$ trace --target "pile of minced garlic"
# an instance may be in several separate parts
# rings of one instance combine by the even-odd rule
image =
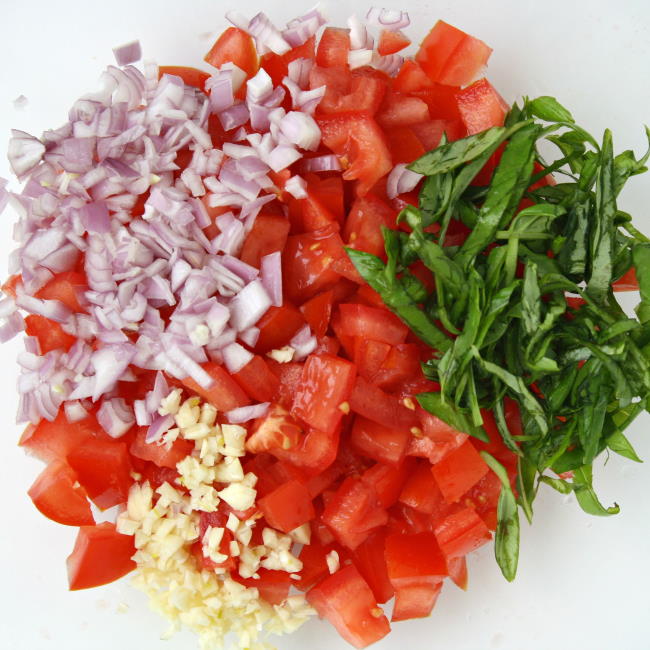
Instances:
[[[182,391],[176,388],[162,401],[159,414],[173,416],[176,426],[168,430],[156,444],[171,444],[179,437],[195,442],[194,452],[177,464],[178,481],[190,494],[180,490],[166,482],[154,491],[148,482],[134,484],[131,489],[126,510],[119,515],[117,525],[119,532],[135,537],[137,570],[133,583],[149,596],[152,608],[171,621],[166,639],[184,625],[197,633],[203,650],[221,648],[230,634],[237,635],[239,647],[253,650],[274,647],[260,639],[261,634],[283,634],[293,632],[315,613],[302,594],[290,595],[281,605],[271,605],[259,597],[258,590],[235,582],[225,568],[199,569],[190,549],[200,538],[200,512],[215,512],[222,500],[236,511],[248,511],[255,505],[257,476],[244,472],[240,460],[245,454],[246,429],[240,426],[216,423],[217,410],[195,396],[182,401]],[[266,526],[262,532],[262,545],[251,546],[252,532],[258,520],[256,515],[242,521],[231,512],[224,528],[209,527],[201,540],[203,555],[218,565],[228,559],[220,547],[226,527],[234,537],[229,546],[229,556],[237,559],[239,576],[256,579],[258,568],[286,571],[296,580],[303,564],[292,552],[293,545],[309,543],[310,531],[308,523],[286,535]],[[225,485],[221,490],[216,490],[213,483]]]

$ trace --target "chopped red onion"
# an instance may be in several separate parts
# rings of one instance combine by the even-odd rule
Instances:
[[[170,362],[184,373],[179,379],[183,379],[189,376],[200,385],[204,389],[210,388],[214,384],[214,379],[197,363],[186,353],[177,346],[172,346],[167,352],[167,356]]]
[[[299,361],[305,358],[315,350],[317,346],[317,339],[312,333],[309,325],[305,325],[294,335],[289,344],[295,351],[293,358],[294,361]]]
[[[164,434],[174,425],[175,421],[173,416],[169,414],[163,416],[157,415],[154,417],[147,431],[145,438],[146,443],[151,444],[156,442],[161,439]]]
[[[301,158],[301,154],[293,147],[288,145],[278,145],[263,159],[273,171],[278,172],[282,171]],[[298,134],[298,136],[303,135],[310,135],[308,134]]]
[[[300,167],[302,171],[309,172],[318,172],[341,171],[341,166],[338,157],[332,154],[328,154],[311,158],[305,158],[301,163]]]
[[[142,56],[142,52],[140,42],[136,40],[112,49],[117,63],[120,66],[125,66],[129,64],[134,63],[140,60]]]
[[[288,65],[287,77],[301,88],[305,89],[309,87],[309,75],[313,66],[313,62],[311,59],[303,58],[292,60]]]
[[[303,44],[317,32],[320,26],[324,25],[326,21],[324,17],[318,8],[314,8],[306,14],[292,20],[287,23],[287,29],[283,30],[282,35],[285,40],[293,47],[297,47]]]
[[[233,75],[232,71],[224,70],[219,70],[206,81],[205,88],[210,94],[210,105],[213,112],[220,112],[232,106],[234,102],[233,81]]]
[[[303,149],[315,151],[320,143],[321,134],[320,130],[316,122],[311,116],[301,112],[295,111],[291,111],[284,116],[280,121],[280,129],[282,133],[291,143],[296,145]]]
[[[12,339],[26,328],[25,322],[22,316],[17,312],[15,312],[6,317],[5,321],[0,326],[0,343],[4,343]]]
[[[4,211],[9,199],[9,193],[6,189],[8,182],[6,179],[0,177],[0,215]]]
[[[225,255],[219,259],[223,266],[243,280],[244,282],[248,283],[254,280],[259,275],[259,271],[254,267],[231,255]]]
[[[135,347],[132,344],[127,343],[120,345],[108,345],[94,352],[91,361],[91,363],[95,371],[92,392],[93,401],[97,401],[102,394],[109,392],[113,388],[128,366],[136,353]]]
[[[80,212],[82,222],[87,231],[99,233],[106,233],[110,231],[110,219],[108,209],[105,202],[101,201],[96,201],[84,205]]]
[[[307,184],[305,180],[297,174],[288,179],[284,186],[284,190],[291,194],[294,198],[298,199],[302,199],[307,198]]]
[[[170,389],[163,373],[159,371],[157,371],[153,389],[147,393],[145,401],[147,413],[156,413],[163,399],[168,396]]]
[[[10,165],[15,175],[21,180],[38,165],[46,151],[45,145],[38,139],[22,131],[16,130],[11,130],[12,136],[10,140],[7,154]]]
[[[371,25],[391,31],[398,31],[410,25],[409,13],[390,9],[384,9],[375,7],[371,7],[366,16],[366,21]]]
[[[270,254],[266,255],[261,258],[261,280],[264,287],[271,300],[271,304],[277,307],[281,307],[283,302],[282,277],[281,252],[275,252]]]
[[[119,438],[125,434],[134,424],[135,420],[132,409],[128,406],[123,398],[115,398],[108,400],[104,400],[97,412],[97,420],[100,425],[109,436],[113,438]]]
[[[225,366],[231,374],[237,373],[252,360],[253,354],[237,343],[233,342],[220,350]]]
[[[373,59],[373,49],[357,49],[348,51],[348,62],[350,69],[354,69],[369,65]]]
[[[271,403],[267,402],[249,406],[241,407],[226,412],[226,417],[229,423],[234,424],[240,424],[265,416]]]
[[[350,49],[353,50],[358,50],[367,49],[372,50],[374,46],[374,40],[368,33],[365,25],[355,13],[349,17],[347,21],[349,29]]]
[[[400,163],[393,168],[388,177],[386,186],[387,196],[392,199],[401,194],[413,190],[418,184],[423,177],[423,175],[417,173],[409,170],[404,163]]]
[[[235,330],[239,332],[247,329],[256,323],[266,312],[271,305],[271,299],[265,289],[261,281],[256,279],[245,286],[232,300],[230,304],[231,317],[230,321]]]
[[[259,338],[260,333],[260,329],[254,326],[243,331],[239,335],[239,339],[251,348],[255,347]]]
[[[237,93],[247,78],[247,73],[235,64],[231,62],[226,62],[220,67],[220,71],[227,71],[231,73],[232,77],[232,87],[233,93]]]
[[[243,102],[238,104],[235,104],[229,108],[222,111],[218,114],[219,119],[224,130],[229,131],[241,126],[247,122],[249,118],[249,112],[247,106]]]
[[[77,400],[73,401],[69,401],[64,403],[64,410],[66,418],[69,423],[74,423],[85,419],[88,415],[88,411],[84,407],[80,401]]]
[[[146,426],[151,424],[152,418],[151,414],[147,411],[146,406],[145,400],[134,400],[133,405],[135,418],[137,426]]]
[[[274,88],[271,78],[263,68],[260,68],[258,72],[251,78],[247,81],[246,102],[260,104],[273,92]]]
[[[395,77],[401,68],[404,60],[402,56],[398,54],[394,54],[383,56],[381,56],[375,53],[372,60],[371,65],[375,68],[384,72],[390,76]]]
[[[16,299],[16,305],[30,313],[40,315],[50,319],[56,322],[63,323],[68,319],[71,313],[70,309],[58,300],[44,300],[33,297],[25,293],[19,293]]]
[[[261,55],[267,49],[279,55],[286,54],[292,47],[285,41],[280,32],[262,11],[252,18],[247,27],[246,31],[255,39],[258,51]]]

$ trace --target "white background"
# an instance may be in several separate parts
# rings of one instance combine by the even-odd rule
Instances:
[[[441,648],[448,650],[540,650],[546,647],[599,650],[641,650],[650,648],[648,630],[650,567],[650,467],[612,456],[606,468],[596,468],[596,485],[604,503],[620,502],[621,515],[603,520],[583,515],[572,500],[541,490],[534,527],[524,526],[518,579],[509,585],[500,576],[489,548],[485,547],[471,558],[469,592],[446,586],[431,619],[397,624],[391,636],[377,645],[377,650]],[[616,148],[644,148],[642,124],[650,121],[650,88],[647,65],[650,60],[650,6],[642,0],[602,1],[513,0],[426,2],[411,1],[412,39],[419,39],[439,16],[488,42],[494,49],[488,76],[510,102],[518,95],[553,94],[569,106],[580,123],[596,134],[613,126]],[[203,55],[226,24],[221,15],[230,7],[252,16],[263,3],[243,0],[229,5],[219,1],[113,0],[105,2],[4,0],[0,26],[0,150],[5,151],[9,128],[16,127],[39,135],[44,129],[61,125],[74,98],[94,88],[102,67],[112,62],[111,47],[140,37],[146,56],[167,64],[201,65]],[[13,422],[16,403],[14,392],[16,342],[0,349],[2,395],[0,454],[4,512],[0,541],[0,647],[15,650],[82,650],[145,649],[191,650],[197,646],[189,633],[167,642],[157,640],[165,624],[147,609],[144,598],[124,581],[105,588],[73,594],[66,592],[65,558],[73,546],[74,531],[48,521],[35,510],[25,493],[40,467],[15,447],[20,432]],[[280,648],[336,649],[345,647],[328,625],[314,621],[292,637],[279,640]],[[632,180],[620,203],[650,230],[650,175]],[[277,0],[263,4],[272,18],[281,23],[311,6]],[[630,436],[642,458],[650,459],[649,416],[637,421]],[[7,211],[0,220],[0,268],[5,272],[13,216]],[[349,2],[332,2],[325,9],[339,23],[354,10],[365,12],[367,6]],[[16,110],[12,101],[22,93],[29,99],[26,109]],[[9,174],[4,156],[0,160],[0,177]],[[129,606],[127,613],[117,613],[121,602]]]

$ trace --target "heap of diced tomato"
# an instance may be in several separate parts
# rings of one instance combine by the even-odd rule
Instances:
[[[344,245],[383,256],[382,228],[396,228],[397,212],[414,195],[387,200],[385,179],[395,163],[411,161],[437,145],[444,131],[451,140],[503,123],[507,106],[485,78],[470,84],[484,66],[491,51],[484,43],[441,21],[436,24],[413,59],[407,59],[394,79],[371,67],[349,70],[347,54],[350,46],[347,30],[326,28],[317,46],[314,37],[284,55],[266,54],[258,60],[251,37],[234,27],[225,31],[205,58],[215,67],[231,60],[251,77],[261,65],[279,85],[290,61],[303,57],[314,59],[309,87],[328,87],[315,115],[322,133],[322,147],[313,155],[337,154],[344,171],[305,175],[308,197],[296,200],[284,191],[261,211],[239,254],[246,263],[259,267],[261,256],[282,251],[285,303],[268,311],[257,324],[261,332],[249,364],[233,375],[215,362],[205,366],[215,383],[206,391],[189,379],[182,385],[225,411],[257,402],[272,402],[268,414],[250,425],[244,468],[259,476],[256,511],[271,526],[286,533],[309,521],[313,539],[299,554],[304,566],[296,583],[285,572],[260,570],[259,580],[236,580],[256,587],[271,604],[283,601],[293,582],[350,643],[360,648],[384,636],[391,627],[378,605],[395,597],[393,621],[429,615],[446,577],[464,589],[467,582],[466,555],[490,539],[495,526],[500,482],[477,452],[486,448],[515,476],[514,456],[505,449],[490,413],[484,413],[489,444],[467,437],[417,406],[415,395],[438,387],[423,377],[419,365],[432,354],[362,281],[345,254]],[[179,439],[170,449],[145,443],[145,428],[135,427],[117,441],[104,434],[93,412],[83,421],[69,424],[62,410],[54,421],[27,427],[19,443],[48,464],[29,491],[37,508],[56,522],[81,527],[76,545],[68,561],[71,589],[89,588],[118,578],[134,568],[132,538],[119,535],[111,523],[95,524],[88,500],[101,509],[124,505],[134,478],[158,486],[177,477],[176,464],[193,450],[192,443]],[[75,311],[84,311],[79,298],[86,286],[82,258],[76,271],[58,274],[37,296],[59,300]],[[302,362],[277,363],[266,354],[287,345],[305,323],[318,338],[318,348]],[[75,339],[42,316],[27,316],[27,333],[38,338],[43,352],[72,346]],[[137,382],[119,382],[117,392],[129,401],[143,397],[152,386],[153,374],[133,367]],[[178,76],[202,89],[208,75],[192,68],[160,68]],[[228,512],[201,515],[201,528],[224,525]],[[216,119],[210,119],[210,131],[216,147],[229,139]],[[506,415],[513,434],[521,434],[517,408],[510,403]],[[384,34],[384,54],[408,45]],[[326,557],[337,551],[341,569],[330,575]],[[466,231],[450,229],[447,244],[460,244]],[[197,549],[197,566],[210,569],[216,566]],[[434,278],[421,266],[412,271],[431,286]],[[21,278],[13,277],[2,289],[12,294]],[[280,188],[291,174],[285,171],[273,178]],[[180,152],[177,161],[181,167],[189,161],[190,152]],[[631,276],[619,288],[636,288]],[[208,207],[212,218],[227,210]],[[230,540],[227,531],[221,544],[226,548]],[[134,212],[140,214],[146,195]]]

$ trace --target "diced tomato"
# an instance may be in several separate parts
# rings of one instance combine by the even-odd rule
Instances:
[[[435,149],[439,144],[443,134],[445,134],[448,141],[454,141],[466,135],[465,128],[460,120],[435,119],[430,121],[412,125],[410,127],[426,151]]]
[[[213,383],[208,389],[201,386],[190,377],[187,377],[181,381],[189,391],[195,393],[213,405],[219,411],[229,411],[250,404],[250,400],[246,394],[224,368],[218,364],[213,362],[207,362],[201,367],[213,378]]]
[[[492,50],[483,42],[440,20],[439,20],[422,42],[415,58],[432,81],[451,86],[463,86],[469,83],[486,64]]]
[[[436,464],[449,453],[462,445],[469,438],[468,434],[460,432],[435,416],[423,410],[418,408],[417,415],[420,422],[424,436],[435,444],[431,447],[425,444],[422,448],[427,450],[426,456],[432,464]]]
[[[313,499],[315,498],[326,490],[331,488],[335,482],[341,476],[342,470],[336,462],[336,455],[333,461],[326,467],[307,479],[306,485]],[[338,454],[338,435],[335,449]]]
[[[430,464],[426,461],[419,461],[414,469],[409,475],[399,498],[401,502],[420,512],[431,515],[446,507],[442,494],[433,477]]]
[[[384,360],[373,379],[373,382],[382,389],[391,390],[396,390],[406,381],[410,378],[421,375],[419,352],[418,346],[414,344],[402,343],[391,347],[390,351]]]
[[[316,65],[324,67],[340,66],[343,67],[348,67],[348,53],[350,49],[350,45],[349,30],[340,28],[327,27],[323,32],[319,42],[316,54]]]
[[[68,351],[77,339],[63,330],[60,324],[40,315],[30,314],[25,317],[26,333],[28,336],[37,337],[41,353],[44,354],[56,349],[60,349],[64,351]]]
[[[454,503],[469,489],[481,479],[490,469],[471,443],[467,441],[459,447],[448,454],[439,462],[432,467],[433,475],[447,503]]]
[[[75,526],[94,525],[94,521],[85,490],[78,484],[75,472],[63,461],[55,460],[44,469],[30,488],[28,494],[38,510],[50,519],[62,524]]]
[[[408,327],[396,316],[387,310],[370,307],[360,304],[343,304],[339,305],[341,315],[341,330],[347,336],[367,338],[393,345],[404,343],[409,332]]]
[[[353,112],[331,116],[323,116],[316,118],[321,131],[322,143],[343,160],[345,170],[342,175],[344,180],[358,180],[357,192],[359,196],[363,196],[385,175],[392,170],[392,162],[385,138],[379,126],[369,114]]]
[[[297,480],[292,480],[277,488],[272,492],[257,501],[257,506],[264,516],[268,524],[272,527],[287,533],[314,518],[315,514],[310,494],[305,486]]]
[[[302,428],[285,408],[278,404],[272,404],[266,415],[254,422],[246,442],[246,450],[255,454],[276,449],[288,450],[297,447],[302,437]]]
[[[484,78],[457,92],[456,97],[461,116],[469,135],[478,133],[495,126],[502,126],[508,109],[507,104],[486,78]]]
[[[613,283],[613,289],[615,292],[632,291],[639,291],[639,286],[636,271],[633,265],[626,273]]]
[[[356,416],[349,441],[357,451],[365,456],[384,463],[399,465],[404,458],[411,435],[409,431],[385,427],[361,416]]]
[[[166,444],[162,445],[155,443],[148,443],[145,441],[147,429],[146,426],[138,429],[130,446],[129,451],[131,455],[137,458],[154,463],[157,467],[164,467],[175,470],[177,463],[182,460],[191,453],[194,448],[194,444],[190,441],[180,438],[173,442],[168,450]]]
[[[319,231],[289,237],[283,255],[283,281],[284,291],[287,299],[296,303],[302,303],[322,291],[331,288],[340,279],[340,275],[332,268],[333,262],[341,257],[346,256],[341,238],[336,229],[332,228],[326,228]]]
[[[386,82],[376,78],[365,76],[353,76],[347,69],[340,67],[333,67],[325,68],[314,66],[310,72],[310,89],[326,86],[326,92],[316,110],[317,115],[327,115],[351,112],[363,112],[373,116],[380,107],[386,91]]]
[[[67,458],[69,464],[76,474],[78,481],[99,508],[105,509],[127,502],[129,489],[133,481],[131,477],[131,467],[127,445],[122,442],[88,439],[83,445],[71,451]]]
[[[87,289],[87,282],[84,274],[72,271],[68,271],[57,274],[44,286],[35,294],[37,298],[48,300],[57,300],[61,302],[65,305],[72,311],[76,313],[83,313],[85,310],[79,299]]]
[[[334,430],[343,416],[345,408],[344,403],[348,400],[354,384],[356,369],[353,364],[340,358],[326,355],[309,355],[302,372],[301,383],[294,398],[292,413],[313,427],[325,432],[330,432]]]
[[[398,92],[405,93],[409,93],[431,87],[434,85],[430,78],[422,68],[419,63],[410,59],[406,59],[394,79],[393,84],[393,89]]]
[[[22,277],[19,273],[14,275],[10,276],[8,280],[3,284],[1,288],[2,292],[11,297],[15,299],[17,296],[17,291],[16,293],[17,286],[22,284]]]
[[[388,356],[391,350],[391,346],[387,343],[377,341],[357,336],[354,340],[354,360],[357,367],[358,374],[370,382],[372,382]]]
[[[357,648],[363,648],[379,640],[390,632],[390,624],[377,604],[372,591],[357,569],[350,564],[328,577],[307,593],[307,600],[316,610],[321,618],[327,619],[337,630],[343,638]]]
[[[272,570],[261,568],[256,571],[258,578],[242,578],[235,572],[231,572],[231,577],[237,582],[249,588],[258,588],[259,596],[268,603],[272,605],[280,605],[285,601],[289,594],[290,588],[294,582],[286,571]]]
[[[495,530],[497,522],[496,515],[497,506],[502,486],[501,482],[494,472],[490,471],[462,497],[461,503],[469,507],[473,507],[478,515],[482,518],[490,530]]]
[[[304,545],[299,554],[299,558],[304,565],[300,572],[300,580],[295,582],[296,587],[301,590],[305,591],[328,575],[329,571],[326,559],[327,556],[333,549],[331,545],[323,545],[313,540],[310,544]]]
[[[407,459],[398,467],[377,463],[369,468],[362,474],[361,479],[373,488],[377,496],[378,502],[383,508],[387,509],[393,505],[397,501],[406,480],[412,469],[413,464],[409,461],[413,459]]]
[[[392,622],[419,618],[423,618],[429,616],[437,600],[443,585],[442,581],[434,583],[424,582],[417,584],[412,584],[398,588],[395,592],[395,602],[391,619]]]
[[[175,468],[164,467],[160,467],[152,462],[148,461],[144,461],[132,456],[132,465],[137,466],[137,470],[141,477],[140,482],[148,481],[152,488],[156,489],[164,483],[168,483],[177,489],[183,489],[177,482],[179,475]]]
[[[401,31],[390,31],[385,29],[381,31],[377,48],[378,53],[383,56],[394,54],[409,46],[411,42]]]
[[[314,173],[307,173],[304,179],[308,181],[310,194],[317,198],[336,218],[338,221],[342,221],[344,217],[344,191],[343,180],[339,175],[335,175],[323,178]]]
[[[283,216],[260,214],[256,219],[253,227],[246,237],[239,258],[249,265],[259,268],[261,259],[266,255],[283,250],[290,228],[290,223],[287,218]]]
[[[299,310],[290,303],[286,299],[281,307],[270,307],[269,309],[256,325],[260,331],[259,337],[255,346],[255,350],[260,353],[264,353],[274,349],[279,349],[287,345],[296,332],[304,325],[305,321]]]
[[[411,431],[414,427],[418,428],[419,422],[414,412],[408,409],[402,404],[397,396],[389,394],[377,387],[372,385],[366,380],[358,376],[350,397],[350,406],[352,411],[384,426]]]
[[[321,519],[331,530],[342,545],[352,550],[358,547],[367,537],[373,529],[385,524],[387,520],[387,513],[379,504],[374,489],[361,479],[349,477],[345,479],[326,506]]]
[[[277,376],[280,383],[276,398],[277,402],[286,408],[290,408],[293,402],[293,398],[301,379],[303,364],[294,362],[286,363],[279,363],[269,359],[268,363],[269,367],[272,371]]]
[[[333,464],[338,452],[340,433],[339,426],[333,432],[325,432],[311,427],[295,447],[287,450],[283,449],[275,449],[271,451],[275,456],[295,465],[308,475],[315,477]]]
[[[376,117],[377,121],[382,127],[387,128],[402,126],[407,126],[427,121],[430,119],[429,109],[426,103],[419,98],[397,93],[390,93],[385,98],[381,108]]]
[[[484,522],[478,515],[473,508],[465,508],[459,512],[449,515],[438,524],[435,529],[435,535],[441,550],[449,558],[463,556],[475,550],[491,539],[491,535],[488,528]]]
[[[196,88],[205,92],[205,83],[210,76],[210,74],[193,67],[181,66],[160,66],[158,72],[159,78],[166,74],[176,76],[181,78],[185,84]]]
[[[383,201],[372,194],[368,194],[355,200],[346,220],[343,236],[351,248],[364,251],[379,256],[384,256],[384,241],[382,231],[382,227],[393,229],[395,228],[397,212]]]
[[[204,58],[205,61],[216,68],[220,68],[225,63],[233,63],[245,72],[251,78],[257,72],[259,63],[257,54],[253,40],[247,33],[240,29],[231,26],[222,33]]]
[[[385,134],[392,159],[394,164],[403,163],[410,163],[422,156],[427,151],[413,129],[409,127],[393,127],[395,128],[385,129]]]
[[[292,61],[302,58],[313,60],[315,49],[315,37],[312,36],[303,44],[293,48],[283,55],[278,55],[272,52],[268,52],[261,57],[260,66],[268,73],[272,80],[274,88],[279,86],[288,72],[288,66]]]
[[[460,122],[461,118],[456,96],[460,88],[455,86],[449,86],[433,83],[428,87],[412,91],[410,95],[420,99],[427,104],[432,120],[443,120],[451,123],[456,122]],[[449,139],[453,139],[448,130],[447,134]]]
[[[324,337],[327,331],[331,317],[333,301],[333,291],[329,290],[316,295],[301,306],[300,310],[315,336],[319,338]]]
[[[371,589],[378,603],[386,603],[394,596],[394,589],[389,579],[385,557],[385,540],[387,534],[385,530],[377,530],[368,537],[354,552],[352,558],[354,564]]]
[[[131,558],[135,553],[134,538],[130,536],[119,534],[113,523],[106,522],[95,526],[82,526],[77,537],[73,551],[67,559],[67,566],[69,586],[70,590],[76,590],[94,587],[110,583],[120,578],[136,568],[136,564]]]
[[[32,455],[47,463],[56,460],[64,460],[71,451],[80,446],[93,437],[99,431],[99,426],[94,416],[90,416],[80,421],[73,423],[69,423],[62,408],[58,413],[54,421],[42,420],[36,425],[28,425],[20,438],[19,445]]]
[[[258,402],[268,402],[273,400],[279,387],[279,381],[266,362],[262,357],[255,355],[252,360],[239,371],[231,376],[237,383],[247,394],[252,399]]]
[[[468,575],[467,564],[465,556],[457,556],[459,557],[447,558],[447,565],[450,579],[459,587],[464,590],[467,590],[468,582]]]
[[[354,297],[355,301],[375,307],[386,309],[386,307],[380,295],[367,284],[359,287]]]

